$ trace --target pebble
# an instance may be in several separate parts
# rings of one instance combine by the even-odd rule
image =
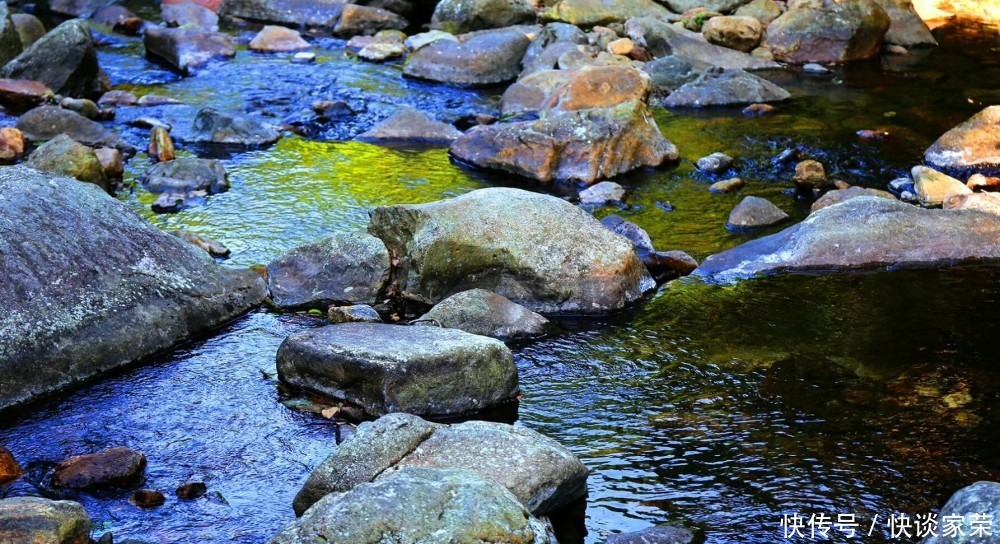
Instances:
[[[735,177],[713,183],[709,188],[711,192],[720,194],[731,193],[744,187],[747,183],[741,178]]]
[[[803,73],[819,74],[828,73],[831,71],[824,66],[814,63],[808,63],[803,66]]]
[[[155,490],[143,489],[134,493],[129,502],[140,508],[149,509],[159,507],[165,503],[165,497],[163,493]]]
[[[310,63],[314,62],[316,58],[316,54],[312,52],[300,52],[292,55],[292,61],[298,63]]]

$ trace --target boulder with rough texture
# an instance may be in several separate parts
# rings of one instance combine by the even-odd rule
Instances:
[[[960,264],[966,262],[1000,261],[1000,216],[965,210],[931,210],[892,200],[874,197],[858,197],[823,209],[810,215],[802,222],[774,235],[757,239],[705,259],[693,275],[718,282],[728,282],[787,271],[846,270],[889,268],[923,268]]]
[[[20,35],[8,9],[5,1],[0,4],[0,65],[3,65],[18,56],[24,49]]]
[[[961,210],[965,209],[974,210],[997,215],[1000,215],[1000,195],[993,193],[973,193],[971,194],[951,195],[943,203],[942,208],[948,210]]]
[[[16,127],[23,132],[25,138],[34,142],[50,140],[60,135],[65,135],[80,143],[89,146],[113,147],[127,151],[135,150],[117,135],[99,123],[86,118],[75,112],[54,106],[41,106],[26,113],[17,121]]]
[[[634,532],[622,533],[609,535],[605,544],[693,544],[699,540],[689,531],[678,528],[666,526],[656,526]]]
[[[749,54],[712,44],[706,41],[701,34],[684,29],[653,17],[641,17],[628,20],[625,26],[628,35],[636,44],[645,48],[656,58],[674,55],[726,69],[758,70],[762,69],[779,68],[778,64],[772,61],[759,59]]]
[[[542,21],[551,22],[561,22],[584,27],[596,25],[606,25],[612,23],[622,23],[629,19],[637,17],[654,17],[666,19],[671,16],[670,12],[661,5],[651,0],[618,0],[614,1],[598,0],[560,0],[541,14]]]
[[[472,289],[451,296],[437,304],[428,312],[413,322],[417,325],[435,326],[462,330],[469,333],[506,340],[521,340],[545,335],[550,330],[550,322],[542,316],[495,293],[482,289]]]
[[[22,51],[27,49],[46,34],[46,30],[42,22],[34,15],[22,13],[11,14],[11,19],[20,38],[22,45]]]
[[[869,0],[802,0],[792,4],[786,12],[769,24],[764,44],[769,47],[776,60],[793,63],[838,63],[871,58],[879,54],[884,36],[890,25],[890,20],[884,9],[876,2]]]
[[[395,412],[405,412],[430,417],[449,417],[478,412],[511,401],[518,393],[517,369],[510,351],[499,341],[453,329],[366,323],[347,323],[327,326],[291,335],[279,347],[277,358],[278,376],[283,382],[360,408],[366,416],[376,417]]]
[[[1000,105],[987,107],[966,121],[946,132],[925,151],[924,158],[927,163],[935,166],[949,168],[968,168],[979,169],[993,167],[1000,167]]]
[[[18,478],[23,475],[23,471],[19,464],[9,450],[0,444],[0,485],[4,485]]]
[[[0,408],[23,403],[157,353],[233,319],[263,301],[265,286],[259,276],[250,271],[219,268],[209,256],[152,226],[96,186],[18,166],[0,168],[0,254],[0,272],[8,288],[0,292],[0,303],[5,309],[0,318]]]
[[[515,79],[520,71],[521,60],[530,42],[523,32],[515,28],[477,31],[459,36],[457,41],[440,39],[416,50],[407,58],[403,72],[405,76],[461,85],[487,85],[501,83]]]
[[[737,9],[733,15],[752,17],[756,19],[765,27],[771,22],[783,13],[783,9],[773,0],[753,0]]]
[[[434,120],[425,113],[409,106],[403,106],[398,109],[389,117],[374,127],[359,135],[357,139],[370,142],[448,144],[461,136],[462,132],[449,124]]]
[[[705,69],[710,67],[709,64],[684,57],[670,55],[646,63],[641,69],[650,74],[653,82],[653,90],[652,95],[655,104],[659,105],[663,98],[684,85],[698,78]]]
[[[171,4],[165,3],[161,3],[161,18],[168,26],[187,27],[192,27],[211,32],[214,32],[218,30],[219,17],[215,12],[205,7],[193,2],[186,1],[184,2]]]
[[[753,196],[747,196],[731,211],[726,227],[731,230],[739,231],[760,228],[773,225],[788,219],[788,215],[774,204],[765,199]]]
[[[9,164],[22,157],[25,151],[25,145],[23,135],[17,128],[9,127],[4,127],[0,129],[0,165]]]
[[[556,511],[586,495],[587,469],[573,453],[555,441],[527,428],[499,423],[472,421],[451,425],[429,423],[409,414],[390,414],[372,422],[362,424],[352,438],[342,444],[311,474],[293,502],[298,515],[327,494],[344,492],[369,481],[390,477],[397,471],[414,467],[453,468],[469,469],[506,487],[533,515],[543,515]]]
[[[869,196],[889,199],[893,200],[896,198],[890,193],[885,191],[860,187],[849,187],[851,188],[834,190],[827,192],[812,204],[810,211],[814,213],[819,210],[832,205],[854,198],[865,196]]]
[[[537,17],[535,11],[526,0],[442,0],[436,5],[431,21],[431,27],[455,34],[459,34],[479,30],[508,27],[516,25],[533,23]]]
[[[73,544],[86,544],[90,543],[91,520],[81,505],[71,501],[55,501],[42,498],[26,497],[0,499],[0,542],[8,543]]]
[[[271,144],[280,139],[280,133],[272,127],[249,115],[237,112],[222,111],[211,108],[203,108],[196,114],[188,141],[249,146],[262,146]]]
[[[690,10],[701,7],[705,8],[711,11],[722,13],[728,13],[747,3],[748,0],[665,0],[665,3],[670,10],[676,13],[684,13]]]
[[[379,239],[364,233],[337,233],[315,242],[294,248],[268,265],[268,282],[272,300],[277,306],[288,309],[305,308],[325,309],[333,304],[374,304],[388,277],[390,265],[390,256],[385,246]]]
[[[337,544],[374,544],[379,542],[436,543],[555,544],[548,534],[545,525],[529,513],[508,490],[472,471],[458,469],[429,469],[417,468],[399,472],[388,478],[359,485],[348,492],[328,495],[307,512],[302,519],[287,527],[272,540],[270,544],[304,544],[318,542]]]
[[[625,307],[655,286],[629,242],[606,230],[590,215],[562,199],[515,189],[491,188],[477,190],[456,198],[420,205],[400,205],[376,208],[371,214],[369,232],[382,239],[400,262],[391,273],[404,297],[425,304],[435,304],[453,294],[474,288],[483,288],[499,294],[534,311],[544,313],[604,313]]]
[[[143,176],[145,186],[151,193],[180,193],[200,191],[209,194],[215,194],[227,191],[229,186],[225,169],[221,162],[216,160],[191,157],[185,157],[155,164]]]
[[[553,91],[565,83],[573,71],[545,69],[533,72],[521,78],[507,88],[501,98],[501,116],[505,117],[536,113],[541,110],[544,102]]]
[[[331,306],[328,310],[327,317],[330,322],[335,324],[359,322],[364,323],[383,323],[382,318],[372,306],[363,305],[335,306]]]
[[[382,30],[401,30],[410,25],[406,19],[388,10],[373,7],[350,4],[345,4],[342,9],[341,15],[333,31],[336,36],[344,38],[359,35],[373,35]]]
[[[298,31],[281,26],[266,26],[248,43],[251,50],[263,52],[282,52],[297,51],[310,48],[310,44],[303,39]]]
[[[930,30],[916,11],[911,0],[875,0],[886,12],[890,20],[890,26],[885,35],[885,42],[891,44],[907,47],[932,46],[938,45]]]
[[[79,20],[70,20],[53,29],[4,66],[0,73],[4,78],[33,80],[41,82],[58,93],[67,96],[97,98],[104,92],[110,89],[106,76],[100,68],[90,31],[85,21]]]
[[[714,44],[744,52],[749,52],[759,44],[763,33],[763,27],[759,21],[753,17],[739,16],[721,16],[709,19],[702,27],[702,33],[709,42]]]
[[[1000,519],[1000,482],[980,481],[961,489],[951,496],[939,512],[938,519],[943,520],[947,516],[957,520],[957,531],[952,535],[945,536],[939,526],[938,534],[926,537],[920,544],[995,544],[998,540],[995,520]],[[991,527],[988,537],[984,531],[977,532],[976,527],[982,527],[987,520],[986,527]]]
[[[972,190],[959,180],[930,168],[922,166],[916,166],[911,169],[911,174],[914,181],[915,192],[921,204],[928,207],[939,207],[951,196],[957,195],[972,194]]]
[[[235,46],[227,35],[197,28],[168,28],[150,25],[144,32],[143,42],[147,55],[163,62],[182,73],[187,74],[216,59],[233,58],[236,54]]]
[[[71,177],[81,181],[95,184],[108,192],[112,192],[112,185],[105,174],[103,166],[93,149],[76,142],[64,134],[60,135],[40,146],[31,154],[25,164],[30,167],[40,171],[63,176]]]
[[[733,106],[757,103],[778,102],[792,98],[789,92],[767,80],[742,70],[711,68],[704,70],[696,79],[681,86],[661,101],[662,105],[669,107]]]
[[[296,26],[301,25],[309,27],[320,27],[332,29],[340,17],[343,7],[348,4],[347,0],[224,0],[218,11],[220,15],[271,23],[277,23]]]
[[[52,477],[52,483],[54,487],[73,489],[91,489],[105,487],[129,488],[140,484],[144,478],[144,472],[147,462],[145,455],[125,447],[116,447],[99,453],[75,456],[59,464],[54,470]]]

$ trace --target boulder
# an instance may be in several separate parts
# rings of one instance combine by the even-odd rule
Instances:
[[[347,492],[328,495],[307,512],[302,519],[287,527],[272,540],[270,544],[303,544],[317,542],[336,544],[386,542],[416,543],[447,542],[487,542],[499,544],[556,544],[549,536],[545,525],[529,513],[508,490],[472,471],[460,469],[434,469],[416,468],[402,471],[373,483],[361,484]]]
[[[587,66],[574,71],[569,76],[565,82],[553,91],[542,105],[542,109],[558,112],[612,107],[631,102],[645,102],[651,90],[651,78],[645,73],[628,66]]]
[[[583,27],[598,25],[607,25],[611,23],[621,23],[636,17],[653,17],[667,19],[671,17],[670,11],[652,0],[618,0],[611,2],[603,0],[560,0],[541,13],[541,20],[548,22],[560,22]]]
[[[263,52],[283,52],[296,51],[311,48],[310,44],[303,39],[298,31],[281,26],[266,26],[248,43],[251,50]]]
[[[0,164],[9,164],[22,157],[25,151],[25,145],[23,135],[19,129],[11,127],[4,127],[0,129]]]
[[[695,164],[696,168],[701,171],[711,174],[719,174],[728,170],[733,166],[735,159],[724,153],[720,152],[716,152],[698,159]]]
[[[865,196],[884,198],[895,200],[895,197],[890,192],[879,190],[860,187],[849,187],[851,188],[834,190],[827,192],[812,204],[810,211],[814,213],[826,207],[854,198]]]
[[[0,500],[0,542],[13,543],[72,544],[86,544],[90,543],[91,520],[82,506],[78,503],[70,501],[58,501],[33,497],[17,497]]]
[[[22,13],[12,13],[11,18],[22,44],[22,51],[27,49],[46,34],[46,30],[42,22],[34,15]]]
[[[142,28],[146,23],[134,13],[123,6],[115,5],[111,5],[99,9],[91,16],[92,20],[111,28],[116,32],[128,35],[137,35]]]
[[[391,275],[406,299],[432,305],[456,293],[475,288],[485,288],[539,313],[603,313],[622,308],[638,299],[655,285],[628,241],[606,230],[590,215],[562,199],[516,189],[491,188],[477,190],[456,198],[426,204],[379,207],[372,212],[369,231],[383,240],[400,262]]]
[[[112,147],[130,152],[135,150],[117,135],[99,123],[86,118],[75,112],[54,106],[41,106],[26,113],[17,121],[16,127],[23,132],[25,138],[33,142],[50,140],[60,135],[65,135],[82,144],[96,147],[100,146]]]
[[[656,103],[677,89],[699,77],[703,71],[711,65],[688,58],[670,55],[648,62],[641,69],[650,74],[653,82],[653,89],[652,96],[657,98]]]
[[[350,4],[345,4],[342,9],[341,15],[333,31],[336,36],[344,38],[359,35],[373,35],[380,31],[389,29],[402,30],[408,27],[409,23],[406,19],[390,11],[373,7]]]
[[[46,0],[45,4],[49,11],[65,16],[77,18],[89,18],[98,10],[113,4],[116,0]]]
[[[295,26],[318,27],[332,29],[340,17],[343,7],[348,4],[347,0],[224,0],[218,11],[220,15],[244,19]]]
[[[916,11],[911,0],[875,0],[886,12],[890,20],[890,25],[884,39],[886,43],[907,47],[934,46],[938,45],[930,30]]]
[[[521,60],[530,42],[523,32],[515,28],[477,31],[459,36],[457,41],[440,39],[416,50],[407,58],[403,71],[405,76],[461,85],[487,85],[501,83],[515,79],[519,73]]]
[[[728,13],[747,3],[749,0],[665,0],[666,6],[672,11],[676,13],[684,13],[695,8],[702,7],[715,12],[724,13]]]
[[[1000,260],[1000,216],[965,210],[930,210],[893,200],[874,197],[858,197],[823,209],[810,215],[802,222],[776,234],[757,239],[706,259],[692,275],[717,282],[728,282],[787,271],[824,270],[828,271],[888,268],[925,268],[975,262]]]
[[[201,191],[207,194],[215,194],[227,191],[229,186],[225,169],[221,162],[216,160],[190,157],[185,157],[158,163],[149,168],[143,177],[144,185],[151,193],[181,193]]]
[[[500,104],[501,116],[508,117],[529,114],[535,114],[541,110],[544,102],[553,91],[565,83],[572,72],[565,70],[544,69],[530,73],[508,87],[502,95]]]
[[[924,158],[927,163],[938,167],[962,169],[979,169],[1000,167],[1000,105],[987,107],[969,119],[948,131],[930,146],[924,153]]]
[[[954,195],[971,194],[973,191],[960,181],[947,175],[928,167],[920,166],[915,166],[911,170],[915,191],[921,205],[929,207],[940,207],[945,200]]]
[[[889,17],[876,1],[865,0],[802,0],[792,4],[786,12],[769,24],[764,44],[769,48],[776,60],[792,63],[839,63],[871,58],[878,55],[890,23]]]
[[[70,20],[53,29],[8,63],[0,71],[0,76],[12,79],[23,79],[39,81],[61,95],[77,97],[97,98],[104,92],[110,89],[106,76],[100,68],[96,52],[87,23],[81,20]]]
[[[369,142],[447,144],[462,136],[462,132],[449,124],[434,120],[425,113],[409,106],[401,106],[392,115],[372,128],[359,135],[356,139]]]
[[[413,324],[458,329],[473,334],[492,337],[505,341],[529,339],[545,335],[550,329],[550,322],[542,316],[523,307],[500,295],[483,289],[472,289],[451,296],[437,304],[428,312],[416,320]]]
[[[5,485],[23,475],[23,471],[19,464],[9,450],[0,444],[0,485]]]
[[[143,42],[147,56],[163,62],[172,68],[184,74],[189,74],[213,60],[235,57],[236,51],[233,42],[227,35],[197,28],[168,28],[150,25],[144,32]]]
[[[279,307],[288,309],[307,308],[325,309],[333,304],[374,304],[387,281],[390,267],[390,256],[385,246],[379,239],[364,233],[337,233],[315,242],[294,248],[268,265],[268,282],[272,300]]]
[[[20,35],[8,9],[6,2],[0,2],[0,65],[4,65],[16,57],[23,52],[24,48]]]
[[[453,329],[368,323],[345,323],[318,328],[291,335],[280,346],[277,355],[278,379],[289,385],[311,391],[358,408],[368,417],[376,417],[395,412],[405,412],[430,417],[453,417],[482,411],[512,401],[518,393],[517,369],[510,351],[499,341]]]
[[[505,487],[534,515],[543,515],[554,512],[586,495],[587,468],[566,448],[555,441],[527,428],[492,422],[474,421],[450,425],[430,423],[410,414],[391,414],[372,422],[362,424],[354,436],[342,444],[313,472],[297,495],[293,504],[296,513],[300,514],[321,498],[331,493],[341,493],[370,481],[388,478],[403,470],[419,467],[450,469],[459,468],[471,470]]]
[[[576,50],[578,45],[585,45],[589,42],[587,35],[579,28],[570,24],[556,22],[545,25],[528,47],[522,60],[524,69],[521,75],[521,79],[536,71],[553,69],[557,65],[559,57],[569,51]]]
[[[526,0],[442,0],[436,5],[431,21],[431,27],[455,34],[459,34],[479,30],[509,27],[514,25],[535,23],[536,15],[535,11]]]
[[[792,180],[798,190],[807,193],[825,189],[830,187],[831,183],[827,177],[824,166],[820,162],[813,160],[805,160],[796,164],[795,168],[795,172]]]
[[[125,447],[118,447],[93,454],[74,456],[56,466],[52,476],[52,485],[59,488],[76,489],[91,489],[107,487],[129,488],[142,483],[147,462],[145,455]]]
[[[656,526],[633,532],[614,534],[608,536],[605,544],[693,544],[700,541],[689,531],[678,528],[666,526]]]
[[[743,70],[714,68],[708,68],[694,80],[683,85],[661,101],[662,105],[669,107],[686,107],[729,106],[782,101],[792,98],[789,92],[771,82]]]
[[[924,538],[920,544],[994,544],[997,540],[995,524],[1000,517],[1000,483],[985,481],[979,481],[963,488],[950,497],[938,514],[938,520],[951,519],[956,520],[957,531],[952,535],[945,536],[944,525],[939,525],[937,534]],[[988,530],[984,532],[981,528],[985,526]]]
[[[746,196],[731,212],[726,225],[727,229],[735,231],[749,230],[773,225],[781,222],[789,218],[787,214],[768,200],[753,196]]]
[[[0,169],[0,254],[0,272],[8,288],[0,292],[0,303],[5,309],[0,319],[0,408],[24,403],[158,353],[231,320],[263,301],[264,282],[252,271],[219,268],[209,256],[145,222],[129,208],[93,185],[41,173],[21,165]]]
[[[92,183],[100,187],[105,191],[112,192],[113,188],[111,183],[105,174],[103,166],[93,149],[76,142],[64,134],[60,135],[40,146],[31,154],[25,164],[37,170],[57,175],[71,177],[84,182]]]
[[[331,306],[328,310],[327,317],[330,322],[335,324],[360,322],[363,323],[383,323],[382,318],[372,306],[363,305],[335,306]]]
[[[746,53],[708,43],[701,34],[684,29],[653,17],[640,17],[628,20],[625,26],[627,34],[636,44],[646,49],[656,58],[672,55],[683,57],[725,69],[759,70],[781,67],[776,62],[759,59]]]
[[[752,17],[756,19],[765,27],[771,22],[783,13],[783,9],[773,0],[753,0],[737,9],[733,15]]]
[[[763,27],[759,21],[753,17],[739,16],[721,16],[709,19],[702,27],[702,32],[708,42],[714,44],[744,52],[749,52],[759,44],[763,33]]]
[[[194,2],[186,1],[172,4],[161,3],[161,18],[168,26],[185,27],[191,27],[210,32],[218,31],[219,17],[215,12]]]
[[[188,141],[249,146],[262,146],[271,144],[280,139],[280,132],[249,115],[236,112],[222,111],[211,108],[203,108],[197,114],[193,123],[192,132],[188,137]]]
[[[625,189],[620,185],[614,182],[604,181],[595,184],[579,192],[579,199],[581,204],[601,206],[610,202],[621,202],[625,194]]]

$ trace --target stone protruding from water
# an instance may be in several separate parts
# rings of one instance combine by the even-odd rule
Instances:
[[[940,532],[935,535],[926,537],[920,544],[994,544],[998,541],[993,520],[1000,519],[1000,482],[980,481],[961,489],[951,496],[939,512],[939,519],[954,519],[957,530],[953,536],[945,536]],[[985,525],[994,528],[990,533],[995,536],[988,536],[981,530],[977,532],[977,526],[981,528]]]
[[[77,142],[92,147],[112,147],[130,152],[135,148],[128,144],[117,134],[106,128],[101,124],[86,118],[75,112],[54,106],[41,106],[27,112],[18,119],[16,127],[23,132],[25,139],[34,142],[51,140],[60,135],[65,135]]]
[[[128,488],[140,484],[144,478],[144,472],[147,462],[145,455],[125,447],[117,447],[97,453],[75,456],[57,465],[52,476],[52,483],[54,487],[73,489],[90,489],[106,487]]]
[[[4,66],[0,73],[3,78],[33,80],[41,82],[57,93],[65,96],[97,98],[105,91],[110,90],[110,84],[100,67],[89,28],[86,22],[81,20],[70,20],[51,30],[27,49]]]
[[[546,318],[521,306],[498,294],[482,289],[472,289],[451,296],[437,304],[428,312],[413,322],[417,325],[434,326],[459,329],[472,334],[487,336],[503,340],[521,340],[542,336],[550,330],[551,324]]]
[[[70,501],[58,501],[33,497],[17,497],[0,500],[0,542],[11,543],[78,544],[86,544],[90,543],[91,520],[82,506],[78,503]]]
[[[890,26],[889,16],[879,3],[871,0],[801,0],[791,4],[787,11],[768,25],[764,46],[769,47],[776,60],[793,63],[837,63],[872,58],[880,52],[884,37]]]
[[[921,205],[928,207],[940,207],[950,196],[972,194],[972,190],[959,180],[928,167],[922,166],[916,166],[911,169],[911,175],[914,181],[914,188]]]
[[[222,111],[212,108],[202,108],[196,115],[188,141],[247,146],[251,147],[269,145],[280,139],[280,133],[272,127],[252,116],[238,112]]]
[[[516,28],[476,31],[458,36],[457,40],[439,39],[414,51],[407,59],[402,72],[405,76],[458,85],[489,85],[507,82],[516,78],[521,68],[521,60],[530,42],[525,33]]]
[[[430,118],[426,113],[408,106],[402,106],[391,115],[374,127],[359,135],[356,139],[376,143],[403,143],[448,144],[462,136],[462,132],[451,125]]]
[[[235,46],[227,35],[196,28],[168,28],[156,26],[148,26],[144,32],[143,43],[148,56],[164,62],[170,67],[184,74],[188,74],[215,59],[233,58],[236,54]]]
[[[530,3],[524,0],[442,0],[435,7],[431,22],[431,27],[454,34],[459,34],[479,30],[507,27],[520,24],[529,24],[535,22],[536,14]]]
[[[513,400],[518,394],[517,368],[510,350],[499,341],[453,329],[366,323],[344,323],[306,331],[289,336],[280,346],[277,356],[278,376],[283,382],[358,407],[369,417],[378,417],[388,413],[404,412],[430,417],[450,417],[479,412]]]
[[[699,541],[693,533],[684,529],[667,526],[656,526],[645,529],[632,532],[613,534],[608,536],[605,544],[693,544]]]
[[[80,181],[94,184],[108,192],[112,192],[112,185],[105,174],[104,169],[94,150],[75,141],[63,134],[61,134],[38,147],[28,158],[26,165],[37,170],[57,175],[71,177]]]
[[[754,196],[747,196],[731,211],[726,226],[729,230],[738,231],[755,229],[770,226],[781,222],[789,218],[785,212],[766,199]]]
[[[966,121],[946,132],[925,151],[924,158],[927,163],[938,167],[966,169],[1000,168],[1000,105],[995,105],[984,109]]]

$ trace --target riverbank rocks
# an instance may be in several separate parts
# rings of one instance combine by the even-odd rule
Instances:
[[[1000,216],[965,210],[930,210],[893,200],[874,197],[859,197],[819,210],[800,223],[773,235],[757,239],[705,259],[692,275],[716,282],[728,282],[787,271],[876,269],[889,267],[922,268],[955,265],[965,262],[1000,261]]]
[[[871,58],[879,54],[885,34],[890,25],[889,15],[877,2],[866,0],[801,0],[791,4],[787,11],[769,24],[764,44],[770,49],[776,60],[792,63],[839,63]]]
[[[346,2],[342,0],[224,0],[218,10],[220,15],[269,23],[277,23],[294,26],[318,27],[332,29],[336,23]]]
[[[409,24],[406,19],[390,11],[374,7],[346,3],[342,9],[341,14],[333,31],[334,35],[344,38],[359,35],[373,35],[382,30],[404,30]]]
[[[0,71],[0,76],[12,79],[23,79],[39,81],[54,91],[64,96],[81,97],[97,99],[103,92],[110,90],[110,84],[100,67],[90,32],[86,22],[81,20],[70,20],[53,29],[8,63]]]
[[[194,28],[168,28],[156,26],[150,26],[145,29],[143,41],[147,56],[162,61],[172,68],[184,74],[188,74],[213,60],[231,58],[236,55],[236,49],[231,39],[225,34]]]
[[[499,544],[556,544],[549,536],[545,525],[529,513],[508,490],[472,471],[456,469],[410,468],[374,482],[361,484],[346,492],[330,494],[321,500],[298,521],[286,528],[272,540],[270,544],[303,544],[322,541],[334,544],[363,543],[386,541],[397,542],[487,542]]]
[[[110,193],[114,188],[105,174],[104,168],[94,150],[75,141],[63,134],[60,135],[38,147],[29,157],[25,164],[30,167],[43,172],[74,178],[81,181],[95,184],[105,191]]]
[[[461,136],[462,132],[449,124],[434,120],[425,113],[409,106],[402,106],[386,119],[367,131],[357,136],[358,140],[376,143],[403,143],[448,144]]]
[[[227,191],[229,186],[225,169],[221,162],[216,160],[190,157],[185,157],[154,164],[143,177],[145,186],[151,193],[186,193],[201,192],[205,194],[215,194]]]
[[[743,105],[757,103],[778,102],[787,100],[792,97],[789,92],[771,82],[743,70],[728,70],[714,67],[704,70],[695,80],[685,83],[660,102],[667,107],[694,107]]]
[[[529,339],[545,335],[550,329],[551,323],[542,316],[510,301],[504,297],[483,289],[474,289],[453,295],[437,304],[428,312],[413,322],[417,325],[435,326],[462,330],[469,333],[496,338],[504,341]]]
[[[23,403],[157,353],[236,317],[263,301],[264,283],[253,271],[222,269],[205,253],[157,229],[94,185],[42,173],[23,166],[0,168],[0,254],[0,272],[8,287],[0,293],[0,303],[6,309],[0,318],[0,408]]]
[[[280,133],[272,127],[249,115],[237,112],[223,111],[212,108],[204,108],[199,110],[193,122],[191,134],[187,136],[187,141],[248,146],[263,146],[271,144],[280,139]]]
[[[520,24],[534,23],[536,18],[535,9],[525,0],[441,0],[435,8],[431,21],[431,27],[454,34],[459,34],[479,30],[508,27]]]
[[[924,158],[928,164],[944,168],[979,169],[994,167],[1000,167],[1000,105],[987,107],[966,121],[946,132],[925,151]]]
[[[0,500],[0,542],[20,543],[69,544],[86,544],[90,543],[91,520],[81,505],[71,501],[57,501],[33,497],[17,497]]]
[[[327,326],[291,335],[280,346],[277,356],[278,377],[285,383],[357,406],[370,418],[394,412],[404,412],[431,417],[449,417],[478,412],[512,400],[518,393],[517,369],[510,351],[499,341],[453,329],[366,323],[347,323]]]
[[[380,292],[385,286],[389,275],[390,255],[382,241],[366,233],[337,233],[315,242],[297,247],[289,251],[268,265],[268,284],[272,300],[277,306],[287,309],[310,308],[325,309],[333,304],[374,304]]]
[[[340,445],[310,476],[295,498],[292,506],[299,515],[327,494],[346,492],[358,485],[391,477],[396,472],[417,467],[471,470],[505,487],[534,515],[547,515],[586,496],[587,469],[573,453],[555,441],[527,428],[500,423],[473,421],[450,425],[431,423],[409,414],[390,414],[373,422],[363,423],[352,438]]]
[[[400,261],[391,275],[405,298],[431,306],[453,294],[475,288],[487,289],[539,313],[566,313],[599,314],[622,308],[640,298],[655,285],[628,241],[606,230],[590,215],[562,199],[516,189],[491,188],[477,190],[456,198],[425,204],[378,207],[371,214],[369,232],[382,239]]]
[[[788,219],[788,215],[774,204],[763,198],[752,196],[746,196],[731,212],[726,225],[729,230],[738,231],[749,230],[773,225]]]
[[[597,25],[607,25],[611,23],[622,23],[629,19],[637,17],[656,17],[668,20],[673,15],[661,5],[651,0],[622,0],[611,2],[600,0],[560,0],[541,14],[541,20],[548,22],[560,22],[585,27]]]
[[[964,544],[982,543],[987,544],[995,542],[997,537],[988,535],[996,535],[995,529],[988,533],[976,532],[977,521],[994,520],[1000,518],[1000,483],[985,481],[980,481],[963,488],[956,492],[945,504],[939,512],[939,519],[955,519],[956,534],[945,536],[939,529],[939,533],[925,538],[920,544],[943,544],[947,543]],[[985,521],[985,527],[992,527],[995,522]]]
[[[99,123],[86,118],[75,112],[54,106],[41,106],[26,113],[19,118],[15,126],[21,131],[27,140],[34,142],[51,140],[60,135],[65,135],[82,144],[93,147],[112,147],[129,152],[133,152],[134,148],[125,142],[122,138]]]
[[[310,44],[303,39],[298,31],[281,26],[265,26],[250,42],[248,46],[251,50],[262,52],[284,52],[297,51],[310,48]]]
[[[759,70],[781,67],[771,60],[763,60],[746,53],[709,43],[700,33],[690,31],[654,17],[640,16],[626,22],[625,29],[628,36],[636,44],[647,49],[654,58],[658,58],[672,55],[689,59],[725,69]]]
[[[54,487],[73,489],[91,489],[105,487],[129,488],[140,484],[144,478],[144,472],[147,462],[145,455],[125,447],[117,447],[99,453],[75,456],[56,466],[52,476],[52,483]]]
[[[702,33],[709,42],[714,44],[744,52],[749,52],[759,45],[763,32],[763,27],[759,20],[752,17],[740,16],[719,16],[707,20],[702,28]]]
[[[916,11],[911,0],[875,0],[886,12],[890,20],[890,26],[885,35],[885,42],[891,44],[907,47],[934,46],[938,45],[930,30]]]
[[[521,68],[521,60],[530,42],[524,32],[515,28],[477,31],[457,36],[457,40],[438,39],[414,51],[406,60],[403,71],[405,76],[458,85],[490,85],[510,81],[516,78]]]
[[[911,169],[911,174],[914,181],[914,189],[921,205],[929,207],[940,207],[950,196],[970,194],[974,192],[960,181],[947,175],[930,168],[922,166],[916,166]]]

